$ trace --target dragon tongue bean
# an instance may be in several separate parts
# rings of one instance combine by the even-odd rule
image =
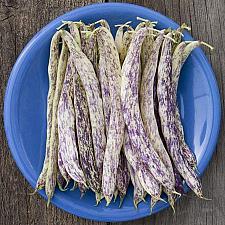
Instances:
[[[176,48],[173,54],[172,63],[172,77],[171,75],[172,83],[171,93],[173,100],[174,105],[176,102],[177,90],[181,69],[184,63],[190,54],[193,50],[201,45],[205,45],[210,48],[213,49],[211,46],[203,42],[197,41],[192,41],[188,44],[182,41]],[[177,131],[177,135],[178,135],[181,147],[181,153],[183,157],[184,160],[188,163],[190,167],[194,170],[197,168],[197,161],[196,157],[189,147],[186,143],[185,141],[183,127],[181,122],[179,110],[177,105],[173,107],[175,107],[175,120]],[[184,23],[183,27],[185,28],[187,27]]]
[[[126,194],[130,180],[134,187],[133,202],[136,209],[140,202],[145,200],[147,194],[151,195],[150,212],[159,200],[166,202],[161,197],[162,191],[168,195],[168,200],[174,211],[174,203],[177,196],[184,193],[184,182],[201,198],[203,198],[201,183],[197,175],[197,159],[185,141],[185,136],[180,114],[177,103],[177,90],[182,67],[192,50],[201,45],[211,46],[204,42],[198,41],[182,41],[183,29],[189,30],[186,24],[182,24],[176,31],[169,28],[160,31],[153,28],[156,23],[143,18],[137,17],[141,21],[134,29],[129,25],[131,21],[121,25],[115,25],[118,29],[114,41],[108,22],[102,19],[88,25],[82,22],[64,21],[52,38],[51,43],[48,69],[49,81],[49,88],[47,104],[47,130],[45,159],[42,170],[37,181],[35,191],[45,188],[49,204],[55,190],[56,183],[61,191],[66,191],[70,181],[74,181],[74,186],[71,191],[79,187],[82,197],[89,188],[95,193],[97,205],[104,197],[108,206],[114,196],[120,196],[120,207]],[[69,32],[64,29],[69,28]]]
[[[86,182],[84,174],[80,166],[79,161],[78,149],[76,141],[75,117],[75,113],[73,101],[74,91],[73,82],[74,76],[78,76],[72,63],[72,59],[70,54],[69,62],[71,62],[67,64],[66,76],[64,81],[58,109],[58,122],[59,134],[61,154],[62,160],[67,172],[72,179],[77,182],[83,183],[85,186]]]
[[[102,100],[103,104],[104,118],[105,123],[106,137],[108,136],[108,131],[110,123],[111,104],[110,93],[109,86],[108,75],[106,69],[106,59],[104,54],[100,54],[99,57],[98,72],[99,70],[99,79],[101,90]],[[103,52],[104,50],[105,49],[100,50],[100,48],[103,48],[103,46],[99,44],[99,51]]]
[[[82,47],[81,46],[81,39],[79,29],[81,25],[82,24],[75,23],[71,23],[70,25],[69,23],[69,27],[68,25],[71,34],[76,42],[77,42],[78,46]]]
[[[152,175],[146,166],[147,165],[141,165],[140,167],[140,161],[139,163],[137,153],[133,147],[130,139],[128,135],[127,130],[125,130],[125,134],[124,151],[127,160],[131,166],[134,171],[136,177],[134,178],[138,180],[138,181],[133,180],[133,182],[140,183],[144,190],[154,198],[157,199],[159,199],[161,194],[161,190],[160,185],[157,181]],[[137,201],[138,198],[134,200]]]
[[[64,131],[61,129],[63,129],[60,125],[59,120],[58,122],[58,127],[59,139],[58,156],[58,167],[61,174],[68,184],[71,178],[67,172],[66,166],[65,165],[63,161],[63,154],[65,154],[66,150],[66,138],[65,140],[64,135],[62,135]],[[70,70],[68,70],[68,65],[69,65],[71,60],[69,56],[68,61],[68,63],[66,72],[65,79],[66,80],[68,76],[72,77],[72,71]],[[59,101],[59,106],[58,110],[60,109],[62,102]],[[63,86],[67,85],[68,90],[70,88],[68,84],[63,84],[65,85]],[[63,93],[65,94],[63,95],[67,95],[67,93]],[[64,89],[66,88],[65,87],[63,87]],[[70,81],[71,80],[67,81],[70,82]],[[64,91],[65,92],[65,89]],[[59,119],[59,116],[58,117]]]
[[[138,93],[139,72],[140,68],[140,61],[141,47],[144,39],[148,31],[148,28],[142,28],[135,34],[130,46],[125,60],[122,69],[121,95],[122,103],[122,107],[124,118],[127,128],[129,136],[132,137],[131,141],[133,146],[138,152],[138,160],[139,160],[148,166],[151,173],[161,184],[167,188],[172,191],[174,190],[174,185],[170,178],[170,174],[158,155],[155,151],[146,134],[142,120],[139,106]]]
[[[130,173],[131,179],[134,189],[133,198],[133,202],[136,209],[138,205],[141,201],[145,201],[145,199],[146,193],[139,180],[133,168],[129,162],[128,163],[128,168]]]
[[[123,152],[123,150],[120,155],[120,158],[118,167],[117,172],[117,181],[116,186],[119,192],[119,194],[121,201],[121,205],[126,193],[130,180],[130,174],[128,169],[127,160]]]
[[[98,75],[98,63],[99,57],[98,52],[97,39],[95,35],[90,35],[89,38],[87,45],[87,56],[88,58],[91,62],[92,63],[95,70],[97,77]]]
[[[118,29],[116,33],[115,40],[115,45],[116,45],[119,56],[120,60],[121,59],[121,55],[123,50],[123,41],[124,29],[124,25],[121,25]]]
[[[74,103],[75,113],[76,129],[78,146],[79,150],[79,154],[80,164],[83,171],[88,185],[96,194],[96,199],[100,192],[101,188],[100,180],[98,176],[98,169],[96,165],[93,146],[91,130],[91,125],[89,115],[89,110],[88,106],[86,93],[81,80],[78,75],[73,81],[74,89]],[[89,58],[93,56],[93,48],[90,48],[93,43],[94,39],[84,33],[81,33],[81,38],[77,27],[72,33],[75,40],[78,44],[78,45],[82,47],[83,52],[87,52],[87,57]],[[87,26],[82,25],[80,28],[83,28],[83,30],[88,30]],[[81,45],[79,45],[79,41],[76,40],[80,40]]]
[[[106,141],[104,125],[104,120],[102,106],[102,100],[100,96],[99,82],[98,81],[93,67],[91,63],[86,56],[81,50],[77,43],[73,41],[72,36],[66,31],[61,31],[62,38],[65,40],[73,57],[73,63],[79,75],[85,90],[88,104],[92,133],[92,137],[95,156],[96,163],[98,170],[99,178],[103,177],[102,176],[102,171],[104,156]]]
[[[151,55],[153,44],[154,40],[153,31],[154,30],[150,29],[149,28],[148,33],[145,38],[142,45],[141,54],[141,58],[142,70],[144,70],[145,66]],[[146,22],[145,26],[151,28],[153,28],[153,24],[149,21],[150,22]]]
[[[174,104],[176,100],[178,83],[181,70],[182,67],[185,61],[188,57],[192,50],[201,45],[201,42],[197,41],[194,41],[187,45],[185,42],[181,42],[177,47],[174,52],[172,62],[172,85],[173,87],[171,91],[172,91],[172,96],[174,100]],[[181,122],[179,110],[177,105],[176,104],[175,115],[175,121],[178,135],[181,146],[181,152],[185,161],[194,169],[196,169],[197,165],[197,161],[195,156],[186,143],[184,138],[184,134],[183,127]]]
[[[42,189],[45,185],[47,172],[48,168],[50,151],[49,144],[50,146],[50,138],[52,123],[53,100],[55,92],[56,86],[56,84],[57,71],[59,56],[58,57],[59,52],[59,47],[60,33],[56,32],[52,38],[51,42],[50,51],[49,63],[48,67],[49,83],[49,87],[47,105],[47,130],[46,145],[46,149],[45,158],[42,170],[37,181],[35,191],[38,190]]]
[[[57,118],[58,118],[57,114],[59,102],[63,84],[64,76],[65,76],[66,66],[68,58],[68,49],[65,43],[66,42],[62,42],[62,49],[60,55],[57,72],[56,87],[53,100],[52,111],[52,124],[50,137],[49,152],[49,162],[48,169],[46,177],[45,191],[48,198],[48,205],[53,195],[56,185],[57,173],[57,164],[58,146],[59,142],[58,137],[58,123]]]
[[[176,168],[185,180],[190,188],[199,196],[202,196],[202,189],[201,184],[195,172],[190,169],[187,165],[183,159],[183,157],[180,152],[181,145],[180,147],[179,139],[177,133],[177,129],[175,123],[175,109],[176,103],[174,103],[174,99],[171,98],[171,79],[172,53],[171,55],[172,47],[170,38],[165,38],[162,48],[161,53],[158,69],[158,74],[157,94],[159,105],[159,112],[162,129],[163,134],[167,144],[167,148]],[[171,37],[171,33],[166,34]]]
[[[81,195],[80,196],[81,199],[83,197],[88,189],[83,183],[78,183],[78,187],[80,191]]]
[[[67,189],[66,188],[68,185],[67,181],[66,181],[60,172],[59,170],[57,173],[57,182],[58,186],[61,191],[66,191]]]
[[[107,74],[109,86],[111,106],[110,119],[107,137],[107,142],[106,147],[103,167],[102,188],[104,195],[108,205],[112,199],[115,190],[116,184],[116,177],[119,160],[120,151],[123,144],[124,130],[124,124],[122,112],[121,108],[120,89],[120,85],[121,69],[120,65],[119,56],[112,35],[109,30],[103,27],[96,29],[96,31],[100,55],[105,57],[106,66],[105,70]],[[103,45],[105,47],[99,47]]]
[[[88,31],[88,25],[87,27],[84,23],[80,26],[80,30],[81,44],[81,49],[86,56],[88,51],[88,49],[87,48],[89,39],[89,35],[87,31]]]
[[[66,168],[63,162],[61,154],[63,154],[63,148],[65,148],[65,146],[62,146],[61,143],[65,143],[65,140],[61,140],[61,135],[59,135],[59,142],[58,157],[58,167],[62,177],[64,178],[66,182],[66,186],[67,186],[70,180],[70,177],[66,170]],[[59,133],[61,132],[60,130]]]
[[[156,39],[153,44],[151,53],[149,58],[146,64],[145,63],[145,68],[142,74],[141,86],[140,95],[140,105],[143,123],[144,123],[144,127],[149,138],[149,139],[158,155],[169,171],[171,180],[175,187],[175,181],[173,169],[171,161],[169,156],[165,148],[160,136],[158,127],[155,114],[154,85],[156,71],[157,69],[159,52],[163,41],[163,36],[161,33]],[[169,190],[165,189],[167,194],[170,195],[172,194]],[[144,44],[142,48],[146,47]],[[173,204],[173,202],[170,203]]]
[[[120,57],[121,65],[122,65],[124,61],[128,50],[132,39],[134,34],[134,31],[131,29],[134,29],[129,26],[127,31],[124,33],[122,41],[122,49]]]
[[[100,21],[101,26],[105,28],[110,31],[110,27],[107,21],[103,19],[101,20]]]
[[[81,82],[80,77],[78,77],[74,82],[74,103],[76,118],[76,127],[78,143],[79,149],[80,163],[86,178],[88,186],[97,194],[100,193],[101,186],[100,184],[100,180],[98,176],[98,170],[96,165],[93,146],[92,141],[91,130],[91,126],[89,116],[88,104],[87,103],[86,94],[83,86]]]

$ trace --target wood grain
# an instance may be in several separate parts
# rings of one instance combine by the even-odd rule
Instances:
[[[221,25],[225,23],[225,2],[222,0],[214,0],[216,1],[206,0],[203,1],[199,0],[181,0],[167,1],[162,0],[158,1],[137,0],[135,1],[125,1],[127,2],[142,5],[158,11],[179,23],[185,22],[192,27],[192,34],[195,39],[203,40],[211,44],[215,47],[215,51],[211,52],[206,49],[206,53],[211,63],[216,75],[222,99],[222,109],[224,109],[224,103],[225,95],[224,91],[225,85],[224,75],[225,71],[225,53],[224,49],[225,45],[225,32]],[[222,113],[222,118],[220,136],[215,154],[206,171],[202,180],[203,184],[203,188],[206,196],[212,199],[212,201],[206,201],[197,199],[193,194],[189,194],[188,197],[184,197],[181,201],[176,204],[176,214],[173,216],[171,210],[166,210],[156,215],[126,224],[138,224],[171,225],[169,224],[178,225],[180,224],[185,225],[193,224],[206,225],[221,225],[225,224],[224,220],[225,210],[225,200],[223,193],[225,189],[224,168],[225,150],[224,152],[225,140],[224,111]]]
[[[9,75],[16,58],[25,45],[37,31],[51,20],[67,11],[76,7],[99,1],[83,1],[63,0],[59,1],[51,0],[0,0],[0,72],[1,76],[0,89],[0,188],[0,224],[5,225],[34,225],[38,224],[45,225],[49,224],[64,225],[76,224],[87,225],[91,225],[106,224],[81,219],[71,215],[53,206],[47,209],[45,201],[37,195],[33,196],[28,195],[32,190],[16,166],[9,151],[3,127],[3,102],[5,89]],[[156,1],[142,0],[133,0],[128,2],[145,6],[156,10],[180,23],[185,22],[192,27],[192,35],[197,39],[203,40],[212,44],[215,48],[214,52],[205,51],[215,72],[221,95],[222,109],[224,108],[225,100],[225,80],[224,76],[225,72],[225,30],[223,26],[225,23],[225,4],[224,0],[160,0]],[[196,199],[192,193],[176,204],[176,214],[174,215],[170,209],[153,216],[131,222],[124,223],[122,224],[141,225],[153,224],[158,225],[181,225],[197,224],[200,225],[224,225],[225,207],[225,198],[223,195],[225,189],[224,168],[225,150],[224,152],[225,139],[224,110],[223,110],[220,136],[216,151],[210,164],[203,177],[203,185],[206,196],[212,198],[212,201],[207,201]]]
[[[57,1],[53,0],[39,1],[33,0],[29,1],[23,0],[8,0],[4,1],[0,1],[0,70],[1,77],[0,92],[0,111],[1,115],[0,128],[0,149],[1,153],[0,166],[0,225],[17,225],[21,224],[26,225],[48,225],[52,224],[56,225],[83,224],[94,224],[90,221],[78,218],[63,211],[53,206],[46,208],[46,203],[39,195],[31,196],[27,195],[33,191],[16,166],[14,161],[11,156],[8,148],[3,125],[3,101],[5,89],[10,72],[17,57],[26,44],[38,30],[47,24],[48,22],[69,10],[92,3],[101,1],[88,0],[84,1],[72,1],[65,0]],[[107,224],[105,223],[93,223],[96,224]]]

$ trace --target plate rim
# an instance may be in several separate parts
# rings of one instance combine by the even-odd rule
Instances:
[[[44,35],[45,31],[50,29],[53,27],[57,27],[65,17],[69,17],[76,12],[83,12],[89,9],[92,9],[97,7],[101,7],[101,9],[108,9],[112,7],[124,7],[124,6],[135,9],[145,11],[149,14],[152,14],[157,17],[166,22],[171,24],[171,26],[175,28],[179,26],[176,22],[160,13],[148,8],[141,6],[133,4],[125,3],[95,3],[87,6],[76,8],[56,18],[50,22],[34,35],[33,37],[22,50],[15,63],[9,77],[5,93],[4,102],[4,109],[3,114],[5,131],[8,144],[10,151],[17,166],[30,185],[34,188],[34,186],[29,175],[25,170],[18,156],[15,140],[12,138],[13,134],[10,114],[11,104],[10,106],[13,89],[15,82],[21,63],[23,59],[33,46],[37,40],[42,35]],[[206,77],[210,87],[213,107],[213,117],[212,128],[211,133],[209,137],[209,142],[206,148],[207,150],[203,156],[205,160],[201,160],[198,166],[199,168],[200,174],[202,174],[208,165],[215,150],[219,134],[221,118],[221,102],[219,90],[215,75],[209,62],[205,55],[201,49],[196,50],[201,61],[206,67],[204,70],[207,70]],[[136,215],[130,215],[128,213],[127,217],[119,217],[119,214],[116,218],[111,216],[107,218],[105,217],[100,217],[97,215],[90,214],[86,215],[86,213],[82,211],[78,211],[74,212],[72,209],[63,207],[63,202],[59,203],[56,199],[51,202],[59,208],[67,212],[80,217],[97,221],[111,222],[128,221],[145,217],[149,215],[149,212],[148,214],[144,212]],[[162,210],[168,207],[168,204],[163,204],[155,210],[153,209],[153,214]],[[185,39],[192,40],[193,39],[188,32],[185,32]],[[39,194],[46,199],[43,191],[40,191]]]

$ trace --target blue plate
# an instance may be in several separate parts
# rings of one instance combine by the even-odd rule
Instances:
[[[4,114],[4,120],[6,133],[9,145],[13,156],[19,168],[32,187],[35,187],[36,182],[42,167],[45,153],[46,125],[46,103],[48,88],[48,79],[47,68],[48,64],[50,40],[56,29],[60,25],[62,20],[81,20],[88,23],[104,18],[109,22],[113,32],[115,33],[114,25],[124,23],[131,20],[136,27],[137,22],[136,17],[138,16],[158,22],[157,28],[164,28],[168,27],[177,28],[178,24],[164,16],[156,12],[143,7],[129,4],[111,3],[106,4],[96,4],[74,10],[61,16],[50,23],[37,33],[27,45],[18,58],[14,66],[9,79],[5,97]],[[221,113],[219,92],[213,71],[201,49],[195,49],[183,67],[181,78],[179,84],[178,100],[180,107],[187,142],[196,155],[198,160],[198,168],[201,174],[202,174],[209,162],[213,153],[216,143],[219,131]],[[149,215],[149,202],[140,204],[138,210],[133,207],[132,196],[132,187],[130,187],[122,208],[118,208],[119,202],[112,203],[109,207],[105,207],[105,200],[96,208],[94,194],[89,191],[81,200],[79,190],[73,191],[61,192],[57,189],[52,202],[56,206],[78,216],[99,221],[126,221],[144,217]],[[153,213],[158,212],[168,207],[168,204],[160,202],[153,208]],[[184,40],[192,40],[191,36],[186,32]],[[46,199],[44,191],[38,192]]]

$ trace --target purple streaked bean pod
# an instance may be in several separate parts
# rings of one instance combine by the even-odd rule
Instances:
[[[38,190],[42,189],[45,185],[46,181],[46,177],[48,168],[49,160],[49,154],[50,138],[52,123],[53,100],[55,92],[56,84],[57,72],[59,57],[59,47],[60,33],[56,32],[52,38],[51,43],[50,49],[50,53],[48,69],[49,83],[49,87],[47,105],[47,129],[46,146],[45,161],[44,159],[43,167],[36,184],[35,192]]]
[[[105,19],[101,19],[99,20],[94,22],[90,24],[89,25],[90,28],[93,29],[95,28],[95,25],[100,24],[100,26],[105,28],[109,30],[110,32],[110,27],[108,23]]]
[[[67,147],[62,143],[65,143],[65,139],[59,135],[58,156],[58,168],[61,174],[65,180],[67,184],[66,186],[67,186],[71,178],[70,177],[66,170],[66,168],[63,162],[62,158],[62,154],[64,154],[65,150],[63,149]],[[58,127],[58,133],[63,132],[63,131],[59,130],[62,128],[59,126]],[[68,63],[69,65],[70,61],[70,57],[69,56],[67,64]],[[67,71],[66,72],[67,74]],[[61,140],[62,139],[64,140]]]
[[[91,62],[95,70],[97,76],[99,76],[98,68],[98,64],[99,58],[98,51],[97,40],[96,35],[92,34],[94,35],[91,34],[89,37],[87,45],[87,56],[88,58]]]
[[[152,145],[154,149],[158,154],[160,158],[168,170],[170,174],[170,178],[175,187],[175,179],[172,164],[169,156],[165,148],[160,136],[158,127],[155,114],[154,87],[155,77],[158,64],[158,59],[160,51],[161,46],[163,41],[163,34],[159,34],[159,35],[154,42],[152,48],[151,54],[145,66],[145,68],[142,74],[142,77],[140,93],[140,106],[142,118],[145,130]],[[173,194],[166,190],[165,188],[165,192],[169,195]],[[170,203],[173,204],[173,202]]]
[[[89,117],[89,113],[87,100],[85,91],[80,79],[80,77],[78,77],[78,78],[74,80],[74,104],[76,119],[75,118],[76,123],[77,141],[78,139],[79,152],[80,162],[81,166],[86,178],[87,184],[96,194],[97,195],[100,193],[101,189],[101,185],[100,180],[98,176],[98,169],[96,165],[92,140],[91,130],[91,126]]]
[[[175,181],[175,188],[178,193],[183,194],[184,194],[183,180],[180,174],[179,175],[179,171],[175,168],[177,167],[174,167]]]
[[[177,90],[181,69],[184,63],[190,54],[195,48],[200,46],[202,42],[198,41],[194,41],[187,45],[185,42],[181,42],[177,47],[174,52],[172,60],[172,87],[173,85],[172,91],[172,95],[175,102],[175,99],[177,95]],[[176,106],[176,111],[175,120],[177,128],[177,131],[179,138],[181,146],[181,152],[183,156],[184,160],[186,160],[193,169],[196,169],[197,165],[197,162],[196,157],[192,151],[190,149],[186,143],[184,137],[184,133],[183,128],[180,117],[178,106]]]
[[[134,169],[132,167],[128,161],[128,168],[130,173],[131,179],[134,189],[133,198],[133,202],[136,209],[138,205],[141,201],[145,201],[146,194],[147,194],[143,187],[142,186],[136,174],[135,173]]]
[[[182,65],[184,50],[186,48],[186,44],[185,42],[181,42],[175,49],[175,50],[172,57],[172,73],[171,77],[172,81],[172,86],[171,91],[172,97],[176,102],[177,94],[177,88],[180,74]],[[177,105],[176,104],[175,121],[177,127],[177,131],[181,147],[181,149],[180,150],[184,160],[186,162],[194,169],[196,168],[197,164],[196,158],[192,151],[189,148],[185,142],[183,129],[180,118],[179,110]]]
[[[62,134],[64,132],[59,123],[58,127],[59,139],[58,156],[58,167],[61,174],[68,184],[71,178],[69,174],[68,175],[67,170],[64,164],[63,159],[63,154],[65,154],[66,150],[66,140]],[[69,76],[72,76],[72,70],[68,71],[68,66],[70,63],[70,58],[69,56],[67,64],[68,63],[66,72],[65,79]],[[67,85],[68,90],[70,89],[69,82],[71,83],[71,81],[70,81],[66,84],[63,85]]]
[[[202,187],[200,182],[195,172],[191,169],[188,166],[183,159],[183,157],[180,151],[181,145],[180,147],[179,139],[175,122],[175,118],[176,100],[175,103],[171,95],[171,83],[172,51],[172,46],[170,38],[165,38],[162,48],[161,53],[160,59],[158,67],[158,74],[157,94],[159,105],[159,112],[162,130],[167,145],[167,149],[172,159],[175,166],[183,178],[184,178],[188,185],[198,196],[202,197]],[[171,37],[171,33],[168,34],[168,36]]]
[[[144,22],[141,22],[136,26],[135,31],[136,32],[145,27],[146,27],[146,21],[142,21]]]
[[[172,96],[174,100],[174,104],[176,99],[178,83],[182,67],[188,57],[193,50],[201,45],[205,45],[210,48],[213,49],[212,47],[204,42],[198,41],[193,41],[189,43],[190,44],[184,42],[180,43],[175,50],[173,55],[172,64],[172,92]],[[179,110],[177,105],[176,104],[175,122],[177,127],[177,131],[182,149],[181,147],[181,152],[185,161],[187,161],[190,166],[195,170],[197,167],[197,160],[195,155],[188,146],[185,141],[183,127],[181,122]],[[185,23],[181,26],[184,30],[187,27]]]
[[[131,166],[134,170],[135,174],[137,171],[137,163],[138,165],[137,153],[132,146],[132,144],[127,131],[127,128],[125,128],[124,143],[124,153],[127,160]]]
[[[78,149],[76,141],[75,115],[75,111],[73,102],[74,96],[74,92],[73,79],[77,79],[78,75],[72,63],[69,63],[67,66],[66,73],[64,81],[58,109],[58,118],[59,140],[59,149],[63,164],[67,172],[72,179],[77,182],[86,185],[86,180],[83,172],[80,166],[79,161]],[[71,54],[69,61],[72,62]]]
[[[128,186],[129,186],[130,180],[130,174],[128,169],[127,160],[123,152],[124,151],[121,151],[119,163],[117,171],[117,175],[116,179],[117,181],[116,186],[118,190],[121,201],[121,205],[124,198],[126,194]]]
[[[108,137],[108,131],[110,123],[111,105],[110,93],[109,86],[108,75],[107,70],[106,59],[104,55],[105,54],[99,54],[99,61],[98,68],[99,80],[101,91],[103,105],[104,119],[105,123],[105,127],[106,137]],[[103,52],[104,50],[103,46],[101,45],[99,45],[99,52]]]
[[[123,41],[124,29],[124,25],[121,25],[117,30],[115,37],[115,45],[116,45],[119,56],[120,60],[121,59],[121,55],[123,50]]]
[[[154,40],[153,31],[154,30],[150,29],[149,28],[148,33],[145,38],[142,45],[141,56],[142,71],[144,70],[145,66],[151,55],[151,52],[153,45]],[[145,27],[153,28],[153,24],[149,21],[145,23]]]
[[[79,28],[82,24],[83,23],[79,23],[73,22],[68,25],[69,29],[70,32],[76,42],[77,42],[78,46],[82,47],[81,46],[81,40]]]
[[[121,62],[122,65],[124,61],[128,51],[130,44],[134,34],[134,31],[132,27],[130,26],[128,26],[127,29],[128,30],[124,33],[123,38],[123,46],[120,58]]]
[[[78,187],[80,191],[81,195],[80,196],[81,199],[83,197],[88,189],[84,184],[80,183],[78,183]]]
[[[74,104],[76,119],[75,118],[76,124],[76,128],[77,136],[79,151],[80,164],[86,178],[87,184],[96,194],[97,201],[99,202],[98,197],[101,190],[101,185],[100,180],[98,176],[98,169],[96,165],[92,140],[91,127],[89,116],[89,112],[86,94],[82,83],[79,76],[74,80]],[[93,50],[93,46],[89,46],[90,42],[90,37],[81,32],[81,39],[78,28],[71,33],[77,43],[81,40],[83,51],[87,53],[87,57],[91,57]],[[83,26],[84,29],[87,30],[87,27]]]
[[[172,52],[173,54],[175,50],[182,40],[182,36],[183,36],[182,34],[184,30],[189,30],[187,31],[191,30],[184,22],[182,25],[175,30],[172,31],[174,41],[175,41],[172,46]]]
[[[66,144],[65,146],[66,141],[62,134],[63,130],[61,130],[61,126],[58,126],[58,130],[59,136],[58,134],[59,139],[58,152],[58,168],[61,174],[66,181],[67,183],[68,184],[71,178],[67,172],[66,168],[63,161],[62,155],[66,153],[65,152]],[[68,76],[69,71],[66,71],[66,75],[64,76]],[[68,64],[70,64],[70,56],[68,59]],[[68,84],[67,87],[68,85],[68,89],[70,88]],[[71,75],[71,72],[70,73]]]
[[[108,22],[104,19],[101,19],[100,21],[100,25],[110,31],[110,27]]]
[[[159,182],[155,179],[153,175],[147,167],[146,165],[139,165],[143,168],[142,169],[137,171],[137,175],[140,182],[145,191],[149,194],[150,194],[152,199],[157,202],[160,198],[162,191],[162,187]]]
[[[81,49],[86,56],[88,52],[88,48],[87,48],[88,46],[89,38],[90,34],[89,36],[88,31],[90,31],[90,27],[86,25],[83,23],[82,23],[79,28],[80,30],[81,45]]]
[[[119,57],[112,35],[109,30],[103,27],[101,27],[96,29],[95,33],[96,32],[99,49],[99,54],[105,57],[106,67],[106,71],[108,78],[111,106],[110,119],[107,137],[107,141],[104,159],[103,169],[102,186],[102,190],[108,205],[112,199],[115,190],[116,184],[116,177],[120,154],[121,148],[123,144],[124,132],[124,122],[121,108],[120,85],[121,73],[121,69]]]
[[[90,32],[89,36],[88,34],[88,39],[86,49],[87,47],[87,53],[86,55],[87,57],[91,62],[93,66],[96,73],[97,78],[99,78],[99,55],[98,50],[97,39],[95,34],[92,33],[94,32]],[[89,30],[90,29],[92,31],[94,30],[94,26],[90,26]]]
[[[140,66],[140,61],[141,47],[144,39],[148,31],[148,28],[142,28],[135,34],[128,51],[127,56],[124,62],[122,69],[121,95],[122,103],[122,107],[124,118],[127,128],[129,136],[132,137],[131,141],[133,146],[138,153],[138,160],[140,163],[140,165],[145,165],[150,171],[153,176],[165,187],[172,191],[174,190],[174,185],[170,178],[170,174],[168,170],[164,164],[161,160],[159,156],[155,151],[146,134],[143,123],[141,118],[141,114],[139,106],[138,91],[139,76]],[[141,167],[139,166],[139,172]]]
[[[104,155],[106,143],[106,140],[104,126],[104,120],[102,106],[102,100],[100,96],[99,84],[93,67],[91,63],[85,55],[81,50],[77,43],[73,41],[73,37],[66,31],[61,31],[61,35],[63,39],[69,47],[70,53],[72,56],[72,63],[75,67],[79,75],[85,90],[88,104],[91,124],[93,144],[95,155],[96,164],[98,168],[99,177],[101,177],[103,165]]]
[[[70,177],[66,170],[66,168],[63,162],[61,154],[63,154],[63,150],[61,149],[62,145],[60,144],[59,144],[58,155],[58,168],[62,177],[63,177],[66,182],[66,186],[67,186],[71,178]],[[61,142],[60,138],[59,140],[59,143]],[[63,139],[63,143],[65,142]],[[60,129],[59,132],[61,132]]]
[[[151,195],[151,197],[158,200],[160,198],[161,192],[160,184],[158,182],[147,168],[146,165],[140,165],[141,161],[140,163],[138,160],[137,152],[132,145],[131,139],[130,138],[127,132],[127,130],[125,130],[124,152],[126,157],[126,158],[133,169],[136,176],[136,178],[141,184],[141,185],[147,193]]]
[[[73,186],[70,190],[70,191],[74,191],[78,186],[78,183],[75,181],[73,181]],[[82,184],[81,182],[80,184]]]
[[[57,174],[57,181],[58,187],[60,190],[61,191],[66,191],[66,189],[67,185],[68,185],[66,181],[58,169]]]
[[[53,196],[56,184],[57,176],[57,161],[59,140],[58,135],[58,118],[57,114],[60,97],[62,91],[64,76],[65,78],[66,67],[68,59],[69,52],[65,42],[62,42],[62,47],[59,59],[58,67],[57,72],[56,87],[53,100],[52,111],[52,122],[49,146],[49,160],[48,169],[46,177],[45,191],[48,198],[48,203],[46,204],[49,204],[52,197]]]

